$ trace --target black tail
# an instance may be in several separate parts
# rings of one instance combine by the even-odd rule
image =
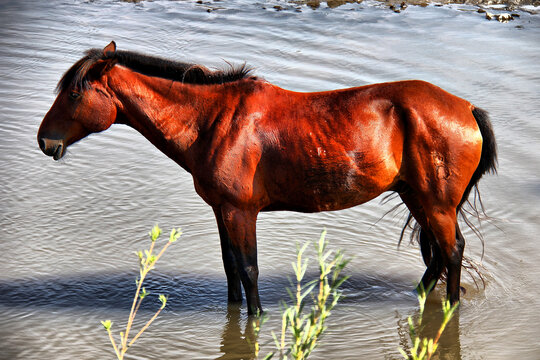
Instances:
[[[474,107],[472,113],[476,120],[483,140],[482,149],[480,162],[469,183],[457,208],[459,214],[462,206],[468,199],[473,188],[477,194],[480,205],[483,211],[483,207],[477,187],[479,181],[485,173],[496,173],[497,159],[497,145],[488,113],[484,110]],[[471,207],[478,213],[475,204]]]

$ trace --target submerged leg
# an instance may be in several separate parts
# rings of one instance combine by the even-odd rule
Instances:
[[[222,258],[227,279],[228,291],[228,301],[231,303],[238,302],[242,303],[242,296],[241,281],[235,256],[231,246],[231,242],[226,228],[222,218],[221,210],[218,208],[214,208],[215,217],[217,222],[221,245]]]
[[[458,228],[455,209],[449,209],[443,210],[439,209],[435,209],[428,215],[430,227],[438,244],[444,265],[447,269],[447,297],[453,305],[460,300],[460,281],[462,258],[464,247],[464,240]]]
[[[433,288],[436,284],[445,267],[445,263],[442,257],[441,251],[432,234],[422,228],[420,236],[420,242],[425,244],[429,242],[431,259],[427,269],[422,279],[421,284],[426,290],[429,287]],[[464,238],[456,222],[456,241],[455,246],[457,251],[453,254],[454,258],[453,263],[451,259],[446,265],[448,271],[447,286],[447,292],[449,296],[449,300],[453,303],[459,301],[459,297],[454,299],[449,295],[455,293],[459,294],[460,291],[466,292],[460,285],[461,266],[465,242]],[[449,269],[453,267],[452,271]]]
[[[463,254],[465,246],[465,240],[456,221],[455,228],[455,249],[451,252],[449,261],[447,267],[448,271],[447,286],[447,292],[450,302],[453,304],[459,301],[461,288],[460,283],[461,273]]]
[[[406,186],[402,192],[400,192],[400,196],[421,228],[419,238],[422,256],[427,268],[417,288],[418,291],[429,291],[434,288],[444,269],[444,265],[440,249],[433,234],[428,227],[428,222],[424,208],[418,197],[410,187]]]
[[[262,310],[259,298],[258,289],[258,274],[256,236],[256,222],[257,212],[248,210],[240,209],[230,206],[225,206],[221,208],[222,219],[230,239],[230,248],[236,260],[237,268],[245,293],[247,302],[248,314],[252,315]]]

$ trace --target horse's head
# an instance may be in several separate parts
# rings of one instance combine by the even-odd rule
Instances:
[[[39,146],[46,155],[51,156],[56,160],[62,158],[68,146],[92,133],[99,132],[107,129],[115,122],[117,115],[117,108],[104,80],[105,74],[115,63],[114,56],[116,52],[116,44],[112,42],[102,50],[91,50],[65,73],[58,85],[58,96],[43,120],[39,129],[37,138]]]

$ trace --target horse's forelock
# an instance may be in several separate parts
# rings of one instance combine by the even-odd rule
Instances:
[[[80,89],[88,87],[88,81],[87,76],[90,69],[97,61],[103,58],[103,52],[98,49],[91,49],[85,52],[85,56],[79,60],[68,70],[64,74],[58,83],[56,88],[56,92],[58,93],[71,87],[79,88]]]

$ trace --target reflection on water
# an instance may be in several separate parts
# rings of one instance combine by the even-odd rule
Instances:
[[[539,207],[540,129],[537,95],[540,91],[540,16],[527,13],[507,25],[488,21],[467,5],[414,7],[398,14],[369,1],[330,9],[323,4],[315,10],[303,6],[301,11],[274,11],[282,2],[227,1],[208,13],[208,4],[160,0],[134,4],[101,0],[74,2],[0,1],[0,106],[3,115],[0,124],[0,248],[3,270],[0,275],[0,359],[106,359],[113,353],[99,320],[127,318],[137,269],[135,251],[145,246],[147,230],[158,221],[162,228],[183,227],[184,237],[166,254],[147,285],[150,292],[169,294],[168,306],[130,352],[133,358],[194,359],[238,358],[250,356],[250,330],[244,308],[228,309],[225,275],[222,268],[218,234],[211,209],[195,194],[191,177],[134,131],[122,125],[74,144],[64,161],[56,163],[43,155],[36,145],[36,130],[53,100],[57,80],[88,48],[104,46],[114,39],[119,48],[221,68],[229,62],[254,66],[257,75],[289,90],[316,91],[412,78],[430,81],[490,112],[499,146],[499,175],[486,177],[480,184],[486,209],[494,222],[481,224],[486,246],[483,264],[488,274],[485,289],[476,290],[466,275],[462,283],[468,290],[458,314],[441,340],[441,358],[537,359],[540,345],[536,340],[540,331],[540,254],[534,234],[540,233]],[[279,301],[285,298],[296,242],[318,239],[320,230],[326,226],[331,245],[354,258],[347,270],[351,278],[344,287],[346,297],[329,319],[329,331],[311,359],[400,359],[397,347],[407,339],[406,318],[418,310],[413,290],[425,269],[416,246],[395,248],[406,213],[393,213],[380,218],[397,203],[380,204],[378,199],[353,209],[322,214],[261,213],[258,225],[261,303],[270,316],[261,333],[262,355],[273,349],[270,331],[280,328]],[[466,232],[466,255],[479,260],[483,248],[471,232]],[[439,306],[437,295],[425,317],[426,333],[438,326]],[[139,326],[157,305],[150,299],[143,309]]]
[[[215,360],[251,359],[255,357],[255,347],[254,347],[256,339],[254,331],[253,322],[256,319],[248,318],[245,322],[245,326],[242,328],[241,304],[233,305],[232,304],[227,307],[227,320],[223,328],[220,350],[222,354]]]
[[[458,360],[462,359],[461,353],[460,330],[460,311],[458,307],[454,312],[453,316],[446,326],[438,342],[438,349],[432,359]],[[420,327],[416,327],[417,334],[420,339],[437,339],[438,335],[444,316],[441,304],[441,295],[436,291],[427,298],[422,318],[422,323]],[[410,339],[408,316],[405,318],[398,317],[397,325],[397,329],[400,339],[399,343],[401,348],[406,350],[410,349],[412,345]],[[415,325],[419,317],[419,309],[411,316]]]
[[[460,313],[459,308],[455,310],[453,316],[446,326],[443,334],[438,334],[444,317],[441,304],[442,292],[434,291],[427,299],[423,313],[421,326],[415,328],[420,339],[438,339],[438,349],[432,359],[461,360],[460,323]],[[255,359],[255,342],[259,340],[255,335],[254,324],[256,317],[242,317],[241,303],[227,306],[226,322],[223,328],[220,350],[222,354],[216,359]],[[418,309],[411,315],[405,317],[397,316],[397,327],[396,331],[399,337],[399,347],[407,351],[412,347],[408,319],[411,316],[416,325],[420,314]],[[267,351],[272,351],[271,346],[263,348]],[[287,339],[291,338],[292,334],[287,334]],[[266,353],[262,352],[260,356],[264,357]]]

